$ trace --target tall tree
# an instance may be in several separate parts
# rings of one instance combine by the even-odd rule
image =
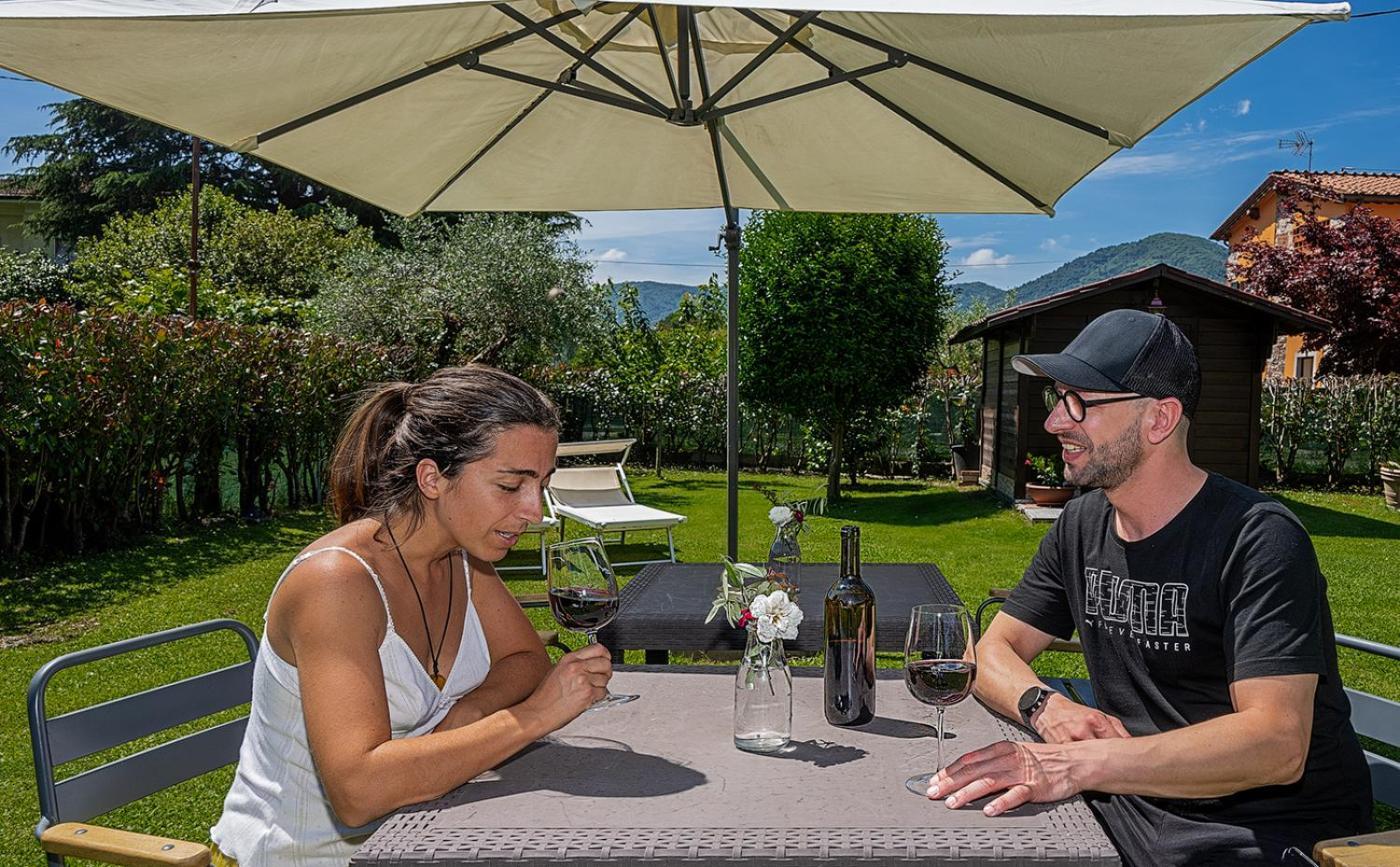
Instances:
[[[51,113],[49,132],[11,137],[3,150],[17,161],[30,164],[17,175],[33,188],[41,204],[25,225],[35,233],[67,243],[95,234],[113,216],[152,210],[160,199],[181,192],[190,182],[191,136],[80,97],[45,106]],[[386,215],[379,208],[252,157],[207,144],[201,152],[201,174],[205,183],[218,188],[243,203],[264,210],[283,208],[300,211],[314,205],[331,204],[351,212],[363,225],[381,227]]]
[[[897,406],[915,387],[937,349],[946,309],[952,300],[943,268],[946,249],[938,224],[927,216],[899,214],[823,214],[788,212],[755,212],[745,230],[745,248],[741,263],[741,372],[744,395],[813,423],[825,431],[831,442],[827,489],[828,499],[839,498],[843,443],[853,420]]]
[[[1383,217],[1360,205],[1342,217],[1325,218],[1303,189],[1292,189],[1282,196],[1293,240],[1292,246],[1279,246],[1254,238],[1236,247],[1231,276],[1252,293],[1278,300],[1328,319],[1332,326],[1328,331],[1307,336],[1307,349],[1327,348],[1321,364],[1324,372],[1347,374],[1400,372],[1400,221]]]

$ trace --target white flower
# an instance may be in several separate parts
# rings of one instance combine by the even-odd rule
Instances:
[[[803,616],[802,612],[795,602],[790,600],[785,591],[778,590],[770,594],[756,596],[749,606],[750,613],[754,618],[759,641],[770,642],[778,638],[787,639],[795,639]]]
[[[772,523],[777,527],[781,527],[788,523],[793,518],[794,514],[793,510],[789,507],[781,505],[777,505],[770,509],[768,515]]]

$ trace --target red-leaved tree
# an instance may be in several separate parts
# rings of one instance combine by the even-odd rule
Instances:
[[[1332,329],[1307,336],[1307,349],[1328,348],[1322,362],[1322,372],[1341,374],[1384,373],[1400,372],[1400,221],[1387,219],[1360,205],[1345,215],[1330,219],[1322,217],[1304,189],[1279,190],[1287,213],[1293,217],[1293,247],[1279,247],[1253,237],[1237,247],[1230,275],[1247,291],[1276,300],[1330,320]]]

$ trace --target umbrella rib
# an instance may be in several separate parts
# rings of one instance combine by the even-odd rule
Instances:
[[[704,60],[703,45],[699,32],[699,25],[697,15],[692,7],[685,7],[689,23],[688,30],[695,57],[695,64],[697,76],[701,88],[702,102],[708,98],[709,90],[708,72]]]
[[[523,109],[519,112],[459,169],[439,187],[424,203],[418,210],[425,211],[453,185],[481,160],[498,144],[536,109],[555,91],[551,88],[545,88]],[[640,6],[625,15],[584,53],[590,55],[598,51],[614,38],[634,20],[640,12]],[[577,70],[578,61],[564,74]]]
[[[1046,214],[1053,216],[1053,207],[1041,201],[1005,176],[932,127],[862,81],[852,80],[851,85],[926,135],[932,138]],[[802,53],[810,59],[826,68],[830,74],[839,75],[845,73],[842,68],[811,47],[794,40],[793,45]],[[778,27],[750,10],[740,9],[740,13],[771,32],[776,32]]]
[[[679,106],[680,102],[680,97],[675,74],[670,59],[656,16],[654,4],[647,4],[646,9],[650,25],[656,41],[658,52],[663,65],[674,102]]]
[[[891,59],[854,70],[835,72],[826,78],[787,88],[762,96],[713,109],[707,113],[706,117],[720,117],[756,108],[779,101],[856,80],[874,74],[903,66],[902,58],[892,57]]]
[[[480,63],[473,63],[468,60],[461,63],[464,69],[477,71],[498,77],[631,111],[653,117],[668,117],[667,110],[657,111],[647,105],[607,91],[580,87],[551,81],[516,71]]]
[[[909,52],[904,52],[911,64],[1037,113],[1049,118],[1120,146],[1131,146],[1132,142],[1129,137],[1039,103],[1033,100]],[[844,26],[823,20],[815,20],[813,25],[880,51],[888,52],[896,50],[883,41],[865,35]]]
[[[458,65],[462,59],[486,53],[506,46],[533,34],[531,30],[523,29],[490,40],[475,48],[462,51],[349,97],[274,127],[236,145],[234,149],[245,151],[255,149],[259,145],[399,88]],[[578,9],[570,9],[539,23],[539,27],[552,27],[583,14]]]
[[[714,108],[715,104],[755,71],[785,44],[818,16],[819,11],[807,11],[800,16],[785,30],[776,37],[772,42],[756,55],[741,69],[704,100],[697,110],[697,114],[703,114]]]
[[[506,3],[496,3],[494,8],[511,18],[523,27],[534,32],[546,41],[578,62],[592,69],[642,102],[647,104],[662,114],[669,114],[669,109],[649,93],[623,76],[571,45],[559,35],[539,26],[530,18]]]
[[[783,196],[769,176],[763,171],[747,148],[745,148],[731,128],[720,119],[715,119],[721,135],[751,174],[778,205],[780,210],[791,210],[791,206]]]

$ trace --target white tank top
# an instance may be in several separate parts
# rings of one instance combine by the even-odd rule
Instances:
[[[381,820],[356,829],[338,822],[314,765],[305,728],[297,668],[278,657],[266,638],[266,613],[264,633],[254,668],[251,709],[235,775],[219,821],[209,832],[220,851],[243,867],[343,867]],[[386,635],[378,650],[383,672],[393,738],[413,737],[430,732],[441,722],[455,701],[481,684],[491,667],[488,647],[471,596],[471,572],[466,556],[462,555],[467,597],[465,623],[459,649],[443,689],[439,691],[404,639],[397,634],[380,578],[364,559],[350,549],[334,546],[304,552],[292,561],[273,587],[273,594],[293,568],[308,557],[333,549],[354,557],[369,572],[386,607]]]

